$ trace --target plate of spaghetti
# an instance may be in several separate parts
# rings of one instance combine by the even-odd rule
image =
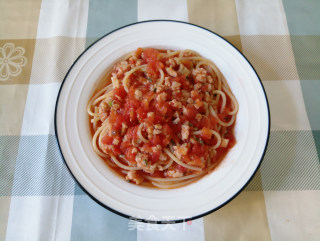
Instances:
[[[163,223],[170,222],[180,222],[201,217],[223,206],[235,197],[250,181],[261,162],[268,142],[270,125],[268,102],[261,82],[253,68],[244,56],[228,42],[218,35],[198,26],[182,22],[158,20],[142,22],[126,26],[107,34],[84,51],[71,67],[64,80],[57,99],[55,118],[55,129],[61,154],[70,172],[85,192],[101,205],[122,216],[138,220]]]

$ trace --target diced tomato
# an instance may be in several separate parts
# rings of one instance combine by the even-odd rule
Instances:
[[[120,155],[121,153],[120,145],[113,145],[113,153],[116,155]]]
[[[204,85],[201,89],[202,92],[207,92],[209,90],[209,86],[208,85]]]
[[[209,117],[210,123],[212,128],[214,128],[218,122],[217,118],[211,115]]]
[[[152,146],[156,146],[159,145],[163,146],[163,144],[162,140],[163,136],[161,135],[154,135],[150,141],[150,143]]]
[[[186,113],[184,113],[184,116],[189,120],[191,120],[195,118],[195,117],[198,113],[197,109],[193,106],[187,106],[186,109]]]
[[[159,114],[164,116],[164,115],[168,114],[168,115],[172,112],[172,108],[170,106],[168,102],[157,102],[155,106],[156,106],[157,111]]]
[[[179,116],[180,120],[180,126],[181,124],[182,123],[183,123],[188,120],[186,116],[182,115]],[[176,128],[175,126],[174,128]]]
[[[200,99],[196,99],[196,101],[195,102],[198,107],[199,111],[204,111],[202,110],[204,109],[200,110],[199,108],[203,107],[203,103]]]
[[[163,121],[163,117],[159,115],[155,114],[154,120],[154,124],[159,124]]]
[[[163,134],[165,137],[163,141],[164,146],[167,146],[170,142],[171,138],[172,140],[173,135],[173,131],[169,125],[167,124],[165,124],[163,128]]]
[[[111,145],[113,141],[113,137],[111,137],[107,135],[104,136],[104,138],[103,136],[101,140],[103,144],[107,145]]]
[[[203,167],[204,165],[204,163],[202,163],[201,158],[199,156],[193,155],[192,157],[193,163],[192,161],[192,166],[194,166]]]
[[[141,58],[141,53],[143,52],[143,48],[138,48],[136,51],[136,56],[139,58]]]
[[[147,66],[147,72],[149,76],[153,79],[157,79],[158,77],[158,73],[157,68],[155,63],[151,62],[149,62]]]
[[[153,62],[157,61],[157,57],[159,53],[156,49],[148,48],[147,48],[143,50],[143,58],[147,63],[152,62]]]
[[[129,123],[129,126],[132,126],[136,124],[135,121],[137,119],[136,108],[131,106],[129,102],[125,103],[124,107],[123,116],[126,122]]]
[[[178,134],[182,133],[181,132],[181,123],[183,123],[185,122],[180,121],[180,123],[179,123],[172,128],[173,134],[172,138],[170,139],[173,139],[175,143],[180,142],[178,141],[179,139]]]
[[[150,160],[152,164],[156,163],[160,160],[159,159],[161,152],[159,151],[155,151],[157,152],[151,152],[150,155]]]
[[[122,124],[125,120],[123,115],[120,115],[116,113],[111,113],[110,118],[109,116],[109,121],[112,126],[112,130],[117,132],[121,130],[122,126]]]
[[[147,112],[144,107],[140,107],[136,110],[137,116],[137,117],[140,123],[144,122],[144,121],[147,116]]]
[[[174,134],[173,133],[172,128],[167,124],[165,124],[163,128],[163,134],[170,137]]]
[[[145,63],[149,64],[147,66],[147,71],[148,75],[152,78],[157,78],[158,76],[158,68],[161,67],[159,63],[158,62],[157,57],[159,53],[157,50],[150,48],[148,48],[143,51],[143,58],[145,62]]]
[[[206,128],[210,129],[210,125],[211,127],[210,122],[210,121],[208,117],[205,116],[204,115],[200,121],[200,128],[206,127]]]
[[[193,64],[191,60],[182,60],[182,63],[186,68],[191,69],[193,66]]]
[[[134,72],[134,73],[130,75],[129,80],[130,78],[129,84],[130,82],[130,86],[134,86],[132,87],[137,88],[141,83],[140,84],[141,79],[140,78],[141,76],[139,71],[138,71]]]
[[[124,153],[128,147],[131,147],[132,145],[130,141],[125,141],[127,142],[122,142],[120,146],[121,151]]]
[[[181,84],[181,88],[186,90],[190,90],[190,83],[186,78],[185,76],[179,75],[181,76],[174,77],[172,80],[172,82],[177,82]]]
[[[164,178],[164,176],[165,178],[164,173],[163,171],[155,170],[153,174],[147,174],[150,175],[151,177]]]
[[[153,146],[161,145],[159,146],[164,147],[167,143],[168,145],[168,141],[167,139],[164,135],[160,134],[158,135],[154,135],[150,141],[150,145]]]
[[[152,147],[150,143],[145,143],[144,145],[143,143],[142,149],[144,152],[151,153],[152,151]]]
[[[129,147],[131,148],[127,148],[125,152],[125,154],[126,160],[127,160],[132,163],[136,163],[135,159],[136,153],[132,153],[133,147]]]
[[[134,140],[138,139],[137,135],[137,131],[139,126],[138,125],[133,127],[128,128],[126,135],[129,141],[130,140]]]
[[[189,77],[187,76],[180,76],[180,83],[182,84],[182,88],[188,91],[191,91],[192,89],[192,85],[190,84]]]
[[[200,94],[196,91],[192,91],[191,94],[191,98],[194,100],[201,99],[201,98]]]
[[[206,140],[207,140],[211,139],[212,134],[211,130],[205,127],[204,126],[201,130],[201,137]]]
[[[142,105],[145,109],[149,109],[149,101],[148,103],[147,99],[144,98],[141,103],[142,103]]]
[[[147,111],[149,108],[149,107],[151,100],[154,98],[154,94],[155,95],[153,91],[151,92],[147,92],[143,97],[142,104],[145,108]]]
[[[140,104],[139,100],[136,99],[135,94],[135,89],[132,85],[129,89],[128,96],[128,102],[126,104],[130,106],[131,107],[132,107],[136,108],[140,106]]]
[[[123,86],[118,87],[120,88],[115,88],[114,90],[114,94],[115,96],[119,96],[122,100],[126,97],[127,94],[126,91],[125,91]]]
[[[202,145],[198,143],[197,143],[195,144],[194,144],[192,148],[192,152],[194,155],[203,156],[204,156],[208,149],[209,148],[205,145],[204,144]]]

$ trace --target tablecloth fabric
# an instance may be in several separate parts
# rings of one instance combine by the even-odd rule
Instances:
[[[154,240],[320,240],[320,62],[320,1],[278,0],[261,1],[249,0],[163,0],[104,0],[55,0],[23,0],[0,1],[0,240]],[[95,40],[110,31],[127,24],[150,19],[175,19],[201,25],[225,37],[249,59],[262,80],[269,100],[271,113],[271,129],[269,146],[262,164],[254,178],[241,194],[223,208],[203,218],[182,224],[162,225],[143,224],[120,217],[102,208],[81,191],[68,172],[60,155],[54,133],[53,121],[55,102],[60,85],[68,69],[81,52]]]

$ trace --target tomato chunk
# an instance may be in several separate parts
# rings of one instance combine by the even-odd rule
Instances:
[[[136,148],[132,147],[128,148],[127,148],[125,152],[125,154],[126,160],[127,160],[132,163],[136,163],[135,158],[136,156],[136,152],[134,152],[134,148],[136,151]]]
[[[201,136],[202,138],[207,140],[211,139],[212,134],[211,130],[205,127],[204,126],[201,130]]]
[[[186,109],[187,110],[183,112],[185,113],[183,113],[185,117],[189,120],[191,120],[195,118],[195,116],[199,113],[195,107],[193,106],[187,106]]]
[[[113,141],[113,138],[107,135],[104,136],[104,138],[103,136],[101,140],[103,144],[107,145],[111,145]]]
[[[151,159],[150,159],[152,164],[156,163],[160,160],[159,159],[161,152],[159,151],[155,151],[157,152],[151,152],[150,155]]]
[[[120,99],[124,99],[125,98],[127,94],[126,91],[125,91],[123,86],[118,87],[120,88],[115,88],[114,91],[114,95],[120,97]]]
[[[203,144],[202,144],[197,143],[193,145],[192,149],[192,153],[195,155],[200,156],[204,156],[206,153],[208,149],[208,146]]]
[[[139,107],[136,112],[137,113],[137,117],[140,123],[142,123],[145,119],[147,116],[147,112],[145,108],[143,107]]]
[[[149,48],[148,48],[143,51],[143,58],[145,62],[145,63],[149,64],[147,66],[147,72],[151,78],[156,79],[158,76],[158,66],[159,66],[158,62],[157,57],[159,53],[157,50]]]

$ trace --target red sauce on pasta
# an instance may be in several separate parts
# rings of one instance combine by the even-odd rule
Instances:
[[[221,72],[213,63],[190,50],[176,51],[139,48],[124,59],[114,65],[112,72],[104,81],[104,87],[97,90],[88,105],[88,113],[90,117],[90,124],[93,131],[93,146],[95,150],[108,164],[128,181],[137,184],[147,184],[161,188],[173,188],[185,185],[197,180],[211,171],[218,165],[231,148],[235,145],[234,128],[238,104]]]

